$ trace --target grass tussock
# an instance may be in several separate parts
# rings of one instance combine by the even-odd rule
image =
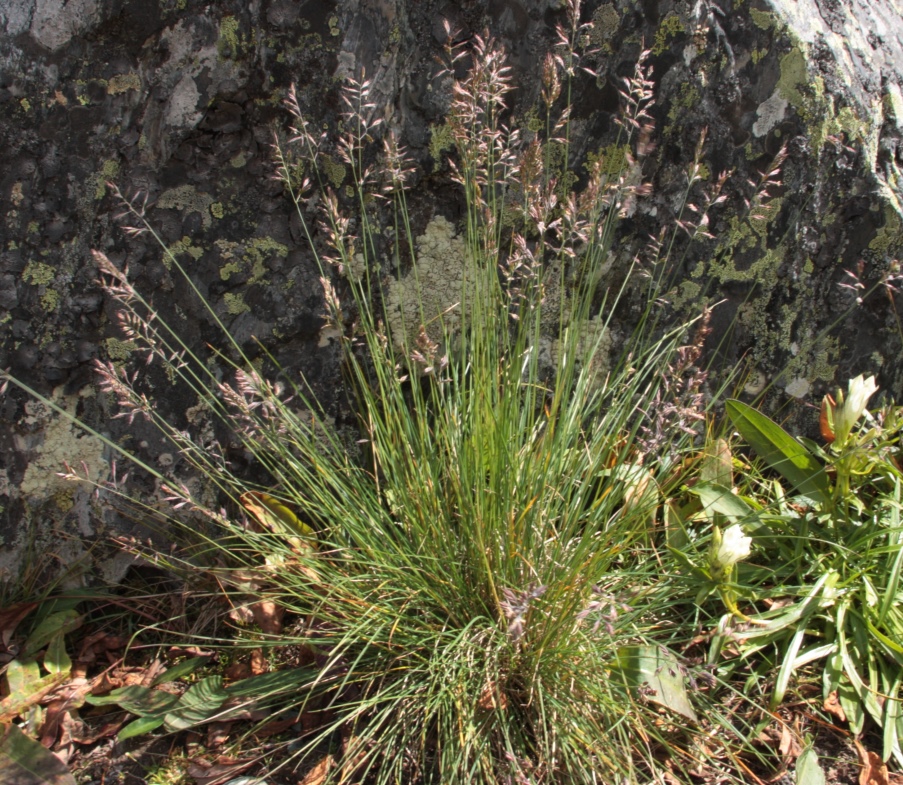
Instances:
[[[192,549],[160,558],[177,568],[210,575],[231,599],[234,618],[252,617],[261,628],[252,645],[293,666],[225,686],[211,676],[192,687],[192,720],[226,716],[240,706],[311,719],[282,762],[318,763],[325,781],[392,783],[586,783],[685,782],[716,771],[720,781],[743,780],[753,726],[744,727],[739,697],[716,678],[737,674],[722,663],[732,645],[759,640],[750,622],[757,592],[741,585],[753,538],[776,519],[735,490],[730,449],[706,436],[706,374],[700,363],[711,314],[706,310],[696,323],[666,330],[657,317],[674,236],[662,234],[630,271],[612,274],[612,246],[619,217],[644,195],[642,160],[652,151],[651,79],[642,59],[623,87],[619,145],[626,149],[624,168],[613,174],[600,160],[577,192],[567,174],[570,92],[584,63],[579,3],[574,0],[542,72],[543,131],[524,137],[509,122],[506,101],[512,87],[503,51],[489,38],[446,50],[450,73],[458,72],[448,122],[456,147],[448,163],[465,211],[444,246],[411,216],[405,191],[416,169],[373,112],[367,80],[346,85],[342,134],[333,140],[313,130],[294,94],[288,102],[296,133],[288,147],[277,147],[278,170],[320,271],[326,324],[339,343],[359,426],[354,443],[335,431],[303,379],[271,382],[250,362],[208,303],[209,317],[224,329],[218,364],[232,370],[224,381],[163,322],[121,269],[100,253],[94,254],[124,335],[195,394],[210,418],[226,426],[266,479],[258,483],[232,471],[222,446],[207,436],[180,431],[159,415],[136,370],[98,363],[103,388],[118,399],[122,417],[153,420],[220,500],[212,506],[192,487],[139,462],[137,468],[157,478],[175,519],[194,527]],[[702,141],[687,176],[687,200],[671,231],[705,238],[708,210],[722,201],[723,176],[700,203],[688,203],[699,176]],[[613,335],[613,316],[627,291],[643,291],[648,304],[631,335]],[[351,174],[351,187],[336,193],[317,168],[325,154],[339,157]],[[727,607],[707,663],[680,655],[698,644],[698,625],[715,625],[722,608]],[[456,287],[449,301],[431,296],[437,257]],[[142,717],[141,729],[186,727],[186,706],[170,716]],[[140,203],[124,202],[135,233],[154,233]],[[900,537],[879,541],[898,586]],[[898,647],[885,642],[881,677],[900,688],[888,664],[899,659]],[[899,517],[899,478],[881,478],[896,495],[887,513]],[[880,618],[897,622],[896,600],[884,597]],[[807,628],[790,642],[796,655]]]

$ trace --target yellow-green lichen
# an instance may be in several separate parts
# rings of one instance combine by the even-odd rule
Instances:
[[[24,97],[20,99],[19,103],[21,107],[24,111],[29,112],[32,107],[31,103],[28,98]]]
[[[119,175],[120,169],[120,163],[114,159],[107,159],[103,164],[100,170],[95,177],[95,185],[94,200],[101,200],[106,194],[106,183]]]
[[[809,84],[809,75],[805,57],[802,51],[796,47],[780,58],[780,76],[777,84],[777,88],[790,104],[799,111],[805,107],[806,99],[800,88]]]
[[[245,153],[241,151],[231,158],[229,162],[232,167],[238,169],[244,167],[246,162]]]
[[[751,51],[751,59],[753,64],[757,64],[768,54],[768,50],[764,48],[760,49],[756,48]]]
[[[56,271],[52,266],[42,263],[34,261],[30,261],[23,270],[22,275],[23,280],[34,285],[46,285],[50,283],[55,279]]]
[[[884,210],[884,225],[879,228],[875,237],[869,242],[869,249],[879,254],[887,256],[894,256],[903,251],[903,222],[895,209],[890,205],[885,205]]]
[[[169,246],[169,250],[172,256],[177,258],[182,255],[187,255],[195,261],[199,260],[204,254],[204,249],[193,245],[191,238],[187,236],[183,236],[182,238]],[[169,254],[164,254],[163,261],[167,269],[171,269],[172,265],[172,260]]]
[[[668,48],[672,39],[684,32],[685,28],[683,23],[677,14],[671,13],[664,18],[661,22],[655,36],[655,41],[651,51],[654,56],[662,55]]]
[[[211,227],[212,219],[210,212],[210,206],[214,200],[210,195],[199,191],[193,186],[188,184],[164,191],[158,199],[156,205],[157,209],[178,209],[186,215],[195,212],[201,215],[202,224],[205,229]]]
[[[423,234],[416,238],[417,259],[414,268],[402,278],[390,280],[386,302],[389,328],[393,341],[400,347],[414,342],[422,324],[433,340],[441,341],[443,337],[442,324],[452,333],[460,324],[459,302],[473,299],[475,288],[474,272],[466,262],[467,254],[465,241],[455,233],[454,226],[442,216],[437,216],[426,227]]]
[[[232,315],[238,315],[250,311],[250,308],[244,300],[242,295],[238,293],[228,293],[224,295],[224,300],[227,312]]]
[[[333,37],[338,37],[341,32],[338,26],[339,22],[339,18],[334,15],[329,18],[328,22],[330,33]]]
[[[272,255],[284,258],[288,255],[288,247],[269,237],[259,237],[252,239],[246,243],[240,243],[221,239],[216,241],[215,245],[222,258],[227,262],[220,270],[221,280],[228,280],[232,275],[243,272],[249,272],[248,284],[265,283],[264,278],[267,271],[265,262],[268,257]]]
[[[57,289],[49,288],[41,295],[41,305],[44,311],[49,313],[55,310],[59,304],[61,297],[60,293]]]
[[[590,34],[590,39],[594,46],[600,47],[609,52],[611,51],[610,41],[618,31],[620,24],[620,15],[612,3],[603,3],[594,13],[592,19],[592,28]]]
[[[115,361],[123,361],[127,360],[136,347],[134,341],[123,341],[113,337],[105,339],[104,343],[108,357]]]
[[[108,469],[103,457],[104,447],[100,440],[88,435],[73,425],[79,396],[63,396],[60,388],[52,394],[52,400],[71,416],[54,414],[45,404],[26,405],[25,423],[43,424],[43,442],[25,455],[30,459],[19,488],[23,497],[30,500],[51,500],[60,492],[71,492],[72,487],[70,481],[60,477],[57,473],[64,471],[66,463],[80,467],[80,473],[91,483],[99,483],[107,474]]]
[[[239,53],[239,38],[238,34],[239,26],[239,20],[233,16],[227,16],[222,19],[219,29],[219,35],[217,43],[217,50],[221,58],[226,59],[230,57],[236,57]]]
[[[446,123],[430,125],[431,137],[429,148],[432,159],[437,163],[441,162],[443,152],[447,150],[453,150],[455,146],[455,141],[451,126]]]
[[[330,156],[325,154],[318,157],[317,164],[321,171],[335,188],[339,188],[344,180],[346,173],[346,167],[342,164],[336,161]]]
[[[114,95],[126,92],[130,90],[139,90],[141,86],[140,76],[132,71],[131,73],[116,75],[110,79],[107,85],[107,94]]]
[[[599,150],[595,153],[588,153],[585,168],[591,172],[598,164],[601,168],[601,172],[610,180],[618,178],[628,167],[628,155],[630,151],[629,145],[623,145],[611,144]]]
[[[223,218],[224,214],[224,207],[222,203],[218,202],[215,202],[210,205],[210,212],[212,216],[218,219]]]
[[[749,10],[750,17],[756,26],[763,30],[767,30],[774,26],[775,22],[774,16],[770,13],[758,9],[751,6]]]

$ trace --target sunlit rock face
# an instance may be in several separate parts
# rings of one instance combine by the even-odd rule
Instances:
[[[149,235],[128,237],[115,217],[121,210],[107,182],[146,201],[146,216],[232,334],[266,370],[265,348],[294,379],[303,373],[339,428],[355,426],[342,393],[336,343],[325,330],[319,274],[282,186],[274,179],[273,142],[288,140],[289,117],[281,104],[292,84],[312,124],[331,134],[339,130],[341,80],[366,74],[373,82],[371,112],[406,145],[415,162],[411,231],[436,276],[436,242],[455,244],[463,231],[461,197],[448,167],[451,81],[440,62],[448,26],[459,43],[488,30],[508,52],[514,83],[509,119],[528,141],[541,125],[540,68],[566,10],[561,0],[337,0],[227,0],[213,4],[190,0],[0,0],[0,365],[145,460],[182,472],[178,455],[146,424],[114,421],[115,403],[98,392],[91,368],[93,358],[132,363],[135,348],[114,326],[89,250],[102,249],[200,353],[224,344],[213,319]],[[695,318],[706,304],[715,304],[708,350],[721,369],[743,366],[735,388],[750,395],[766,392],[765,408],[784,406],[794,428],[807,429],[810,404],[840,380],[875,373],[882,389],[901,397],[903,385],[895,291],[883,287],[855,302],[882,280],[893,285],[894,261],[903,255],[903,24],[899,4],[886,0],[668,2],[616,0],[583,4],[591,74],[575,75],[570,152],[555,159],[579,189],[592,162],[652,185],[651,193],[628,205],[601,285],[619,286],[632,260],[648,261],[648,238],[693,216],[683,208],[694,151],[706,133],[689,202],[702,206],[724,171],[723,201],[709,210],[708,237],[679,235],[657,294],[669,319]],[[112,452],[78,436],[49,411],[30,410],[27,396],[13,391],[0,400],[0,439],[3,569],[15,570],[30,526],[50,546],[56,529],[81,542],[135,526],[94,502],[88,490],[58,486],[52,461],[86,462],[92,480],[111,475]],[[619,92],[645,48],[655,87],[655,148],[633,168],[615,120],[622,102]],[[152,366],[145,381],[161,412],[188,428],[199,402]],[[646,279],[638,280],[611,321],[604,348],[614,353],[649,294]],[[319,161],[326,181],[341,197],[350,175],[334,149],[326,148]],[[401,313],[410,269],[386,269]],[[159,491],[137,471],[128,479],[132,490],[150,499]],[[766,199],[755,200],[777,159],[782,164]]]

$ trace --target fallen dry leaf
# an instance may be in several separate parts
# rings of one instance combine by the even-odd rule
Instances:
[[[823,705],[824,710],[841,722],[846,722],[847,718],[843,709],[839,701],[838,695],[836,691],[832,691],[824,700]]]
[[[280,734],[297,724],[295,719],[285,719],[281,720],[275,720],[268,722],[257,728],[252,733],[253,737],[258,740]]]
[[[787,723],[782,722],[780,725],[781,729],[781,734],[779,746],[779,750],[782,756],[786,761],[795,760],[801,754],[802,749],[795,734],[791,730]]]
[[[252,766],[255,760],[237,760],[221,755],[214,764],[202,759],[198,759],[190,763],[187,769],[187,773],[196,780],[197,785],[221,785]]]
[[[224,676],[227,681],[238,681],[247,678],[252,675],[250,666],[248,663],[240,662],[234,662],[225,669]]]
[[[305,775],[303,779],[299,781],[298,785],[321,785],[327,777],[335,762],[331,755],[328,755],[322,759]]]
[[[259,648],[252,651],[250,657],[250,669],[252,675],[260,675],[269,671],[269,663],[262,649]]]
[[[208,750],[215,749],[224,745],[228,741],[233,724],[233,722],[211,722],[207,728],[207,735],[206,746]]]
[[[853,740],[863,768],[859,776],[859,785],[890,785],[888,771],[886,766],[879,755],[873,752],[866,750],[858,740]]]
[[[37,606],[37,602],[26,602],[10,606],[6,608],[0,609],[0,642],[5,650],[7,649],[17,626]]]
[[[277,635],[281,632],[282,626],[282,618],[284,614],[284,609],[271,600],[261,600],[249,606],[255,621],[262,631],[267,634]]]

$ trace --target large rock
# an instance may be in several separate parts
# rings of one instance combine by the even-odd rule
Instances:
[[[448,18],[460,41],[487,28],[508,49],[517,86],[511,117],[529,135],[539,102],[539,68],[564,12],[560,0],[340,0],[336,2],[158,0],[0,0],[0,199],[3,211],[0,254],[0,365],[146,461],[179,469],[179,456],[149,427],[111,419],[116,406],[97,390],[89,362],[97,356],[127,363],[132,348],[113,327],[88,251],[96,247],[129,268],[137,285],[196,348],[224,344],[209,315],[175,274],[149,235],[131,239],[120,230],[107,180],[148,196],[147,218],[192,272],[193,279],[232,332],[253,353],[259,337],[290,374],[304,373],[341,426],[344,410],[336,352],[322,329],[319,277],[278,183],[273,181],[272,140],[286,138],[288,119],[280,104],[292,82],[315,124],[336,129],[340,79],[363,72],[375,80],[375,112],[397,131],[420,165],[413,206],[418,234],[439,214],[454,221],[461,205],[442,157],[450,85],[438,64]],[[829,387],[859,372],[877,372],[883,388],[901,397],[900,327],[891,291],[882,289],[857,307],[847,269],[869,286],[892,273],[902,245],[903,11],[896,0],[812,0],[797,2],[613,0],[584,8],[602,78],[580,75],[575,94],[572,171],[581,176],[588,159],[623,160],[614,122],[621,76],[629,75],[646,42],[656,85],[657,148],[642,172],[655,188],[622,225],[611,274],[616,277],[661,226],[672,226],[687,183],[685,173],[704,128],[708,130],[695,202],[723,170],[733,172],[708,228],[715,238],[688,246],[680,238],[663,295],[674,318],[696,315],[705,303],[719,302],[712,351],[726,368],[746,363],[745,390],[751,395],[771,384],[770,407],[791,403],[790,415],[799,415]],[[4,569],[13,574],[36,541],[73,562],[87,540],[130,525],[98,504],[88,490],[57,479],[63,459],[100,481],[110,476],[111,450],[73,429],[61,415],[13,390],[0,401]],[[181,426],[192,416],[197,400],[152,371],[148,381],[161,412]],[[772,198],[754,213],[743,207],[782,148],[787,154]],[[335,187],[344,185],[347,173],[337,157],[325,155],[320,162]],[[638,288],[616,322],[622,335],[646,292]],[[155,489],[135,472],[129,486],[149,499]],[[113,578],[123,563],[100,560]]]

